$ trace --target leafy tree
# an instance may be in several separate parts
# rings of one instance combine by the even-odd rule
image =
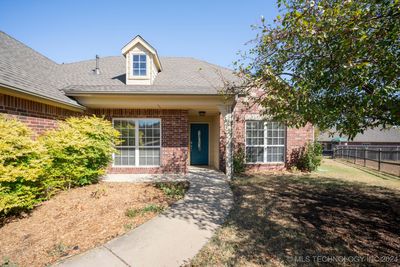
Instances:
[[[247,92],[251,88],[260,88],[263,92],[252,99],[265,107],[265,111],[276,120],[283,121],[290,126],[301,127],[309,121],[323,130],[335,127],[339,133],[348,135],[350,138],[370,127],[400,125],[400,0],[394,0],[318,0],[314,1],[304,0],[277,0],[283,16],[278,16],[272,25],[267,24],[263,18],[261,25],[255,26],[259,31],[253,47],[236,63],[238,72],[247,82],[243,89]]]

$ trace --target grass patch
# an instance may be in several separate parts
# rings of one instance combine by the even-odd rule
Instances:
[[[323,177],[338,179],[351,182],[359,182],[364,183],[369,185],[385,187],[393,189],[400,189],[400,177],[395,176],[387,173],[379,172],[375,170],[350,163],[338,160],[334,160],[325,158],[322,165],[318,169],[316,173],[320,176]]]
[[[17,264],[12,262],[8,257],[4,257],[0,265],[0,267],[18,267],[18,265]]]
[[[258,174],[243,176],[232,181],[231,185],[234,195],[234,206],[226,222],[216,233],[212,239],[188,265],[193,266],[339,266],[350,264],[315,262],[315,257],[324,256],[365,257],[386,257],[393,262],[382,263],[376,262],[360,262],[355,264],[364,266],[396,265],[400,263],[398,256],[400,249],[400,217],[396,210],[400,203],[400,191],[380,183],[381,177],[360,176],[354,179],[354,170],[331,170],[323,166],[324,172],[313,174],[294,174],[290,173],[270,174]],[[371,179],[366,183],[363,179]],[[344,165],[340,168],[350,168]]]
[[[154,186],[159,189],[163,191],[165,195],[176,200],[182,199],[184,196],[189,187],[189,183],[185,181],[180,181],[178,182],[160,182],[154,183]]]
[[[68,256],[70,252],[74,250],[78,250],[80,248],[77,246],[68,246],[62,243],[57,243],[59,244],[56,244],[49,250],[47,252],[50,256],[55,257],[63,257]]]
[[[134,218],[139,215],[143,215],[150,212],[157,213],[159,213],[163,211],[164,209],[164,207],[160,205],[152,204],[150,204],[142,208],[137,208],[127,209],[125,213],[126,216],[130,218]]]

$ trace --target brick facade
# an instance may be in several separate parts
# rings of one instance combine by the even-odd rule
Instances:
[[[71,116],[75,116],[82,113],[72,111],[58,107],[53,106],[45,104],[8,95],[0,94],[0,113],[6,114],[8,116],[16,118],[25,123],[31,128],[36,136],[41,134],[48,130],[53,129],[57,126],[57,120],[64,119]]]
[[[311,124],[309,124],[304,127],[299,129],[293,128],[286,128],[285,155],[286,163],[280,163],[247,164],[248,171],[282,170],[290,166],[294,158],[297,154],[307,143],[313,141],[313,128]],[[240,98],[236,104],[234,111],[234,120],[233,124],[234,136],[234,151],[236,151],[240,148],[244,149],[245,145],[245,126],[246,118],[261,118],[260,115],[261,107],[257,105],[247,103],[245,98]]]
[[[122,173],[126,174],[137,173],[145,174],[166,173],[186,173],[188,169],[188,139],[189,133],[188,114],[188,110],[166,110],[148,109],[144,110],[130,109],[93,109],[88,111],[89,113],[104,117],[110,120],[113,118],[161,118],[161,130],[162,134],[161,139],[161,167],[110,167],[108,171],[111,173]]]
[[[25,123],[34,130],[35,135],[39,135],[47,130],[55,128],[58,120],[64,119],[70,116],[78,116],[84,114],[93,114],[104,117],[110,120],[113,118],[160,118],[162,127],[161,163],[161,167],[110,167],[108,171],[111,173],[146,173],[150,174],[159,173],[186,173],[188,170],[188,153],[189,133],[188,110],[128,109],[90,109],[83,113],[76,112],[53,106],[2,94],[0,94],[0,113],[17,118]],[[310,124],[305,127],[298,129],[286,128],[286,162],[283,164],[248,164],[248,171],[281,170],[289,166],[292,160],[296,157],[296,153],[302,149],[306,143],[313,140],[313,128]],[[245,122],[247,116],[259,116],[260,112],[260,107],[256,106],[246,105],[243,98],[239,100],[234,109],[234,119],[233,123],[234,137],[233,147],[235,152],[240,147],[244,148],[245,140]],[[221,170],[225,170],[225,133],[223,119],[220,115],[219,157]]]

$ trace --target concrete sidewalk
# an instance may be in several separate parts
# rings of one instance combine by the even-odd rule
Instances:
[[[233,203],[232,194],[223,173],[208,169],[191,167],[188,176],[190,187],[184,199],[177,202],[170,209],[126,234],[116,238],[105,244],[80,255],[75,256],[62,262],[57,266],[79,266],[98,267],[105,266],[109,267],[116,266],[149,266],[153,267],[160,266],[179,266],[196,255],[212,236],[214,232],[223,222]]]

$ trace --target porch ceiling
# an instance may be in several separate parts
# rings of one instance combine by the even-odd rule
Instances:
[[[174,109],[189,110],[189,115],[198,115],[198,111],[205,111],[207,115],[211,115],[219,113],[220,107],[232,104],[234,101],[227,101],[222,95],[152,95],[100,95],[86,94],[73,97],[82,105],[89,108],[132,109]]]

